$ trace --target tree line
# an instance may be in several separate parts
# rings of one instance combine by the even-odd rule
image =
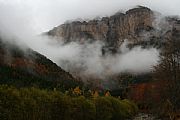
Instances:
[[[5,85],[0,85],[0,119],[3,120],[117,120],[121,119],[121,120],[125,119],[130,118],[136,114],[137,110],[137,106],[132,102],[126,99],[122,100],[118,99],[119,98],[111,97],[108,93],[104,96],[100,96],[93,94],[88,97],[78,94],[79,92],[78,88],[75,88],[71,94],[67,93],[61,93],[60,91],[52,90],[53,91],[43,89],[35,88],[34,87],[30,88],[20,88],[18,89],[14,87]]]

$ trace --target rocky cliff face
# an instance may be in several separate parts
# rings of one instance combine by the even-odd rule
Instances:
[[[130,10],[125,13],[118,13],[112,16],[108,17],[104,17],[100,20],[91,20],[87,22],[86,21],[82,22],[76,21],[71,23],[63,24],[51,30],[47,33],[48,35],[55,36],[64,40],[67,42],[70,41],[78,41],[83,42],[88,39],[95,40],[101,40],[106,42],[109,46],[114,47],[115,47],[121,44],[124,39],[128,39],[132,41],[137,41],[138,33],[141,31],[149,31],[152,27],[153,16],[153,12],[149,9],[145,7],[138,7],[140,8],[135,8]]]
[[[174,28],[178,30],[180,30],[180,23],[178,19],[176,18],[171,17],[167,17],[162,20],[158,18],[156,18],[155,13],[151,10],[148,8],[140,6],[140,7],[128,10],[126,13],[117,13],[109,17],[104,17],[99,20],[94,20],[79,22],[81,21],[75,21],[70,23],[66,23],[54,28],[48,32],[46,34],[50,36],[56,37],[66,42],[77,41],[82,43],[88,40],[96,41],[98,40],[102,41],[106,43],[106,47],[116,48],[120,46],[124,41],[126,39],[128,39],[129,43],[135,45],[139,44],[144,45],[148,44],[149,45],[155,45],[159,47],[161,46],[159,42],[161,41],[161,40],[165,35],[167,31],[171,31]]]

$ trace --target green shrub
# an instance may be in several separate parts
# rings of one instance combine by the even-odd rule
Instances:
[[[92,102],[92,101],[86,99],[85,97],[82,96],[78,97],[72,98],[71,115],[74,120],[76,119],[81,120],[95,120],[96,110],[95,106]]]
[[[96,111],[96,119],[99,120],[111,120],[113,116],[113,111],[111,102],[105,97],[98,97],[95,99]]]
[[[132,116],[136,114],[138,112],[138,108],[137,105],[133,102],[127,99],[122,100],[122,102],[127,105],[124,106],[127,106],[129,109]]]

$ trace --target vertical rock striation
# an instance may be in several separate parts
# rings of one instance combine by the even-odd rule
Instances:
[[[108,46],[115,47],[121,44],[124,39],[127,39],[135,41],[137,40],[136,38],[139,32],[143,30],[148,31],[152,28],[153,14],[153,12],[149,9],[145,7],[138,7],[140,8],[135,8],[130,10],[125,13],[116,13],[115,15],[108,17],[104,17],[100,20],[91,20],[87,22],[86,21],[82,22],[78,21],[75,21],[71,23],[63,24],[49,31],[47,34],[51,36],[56,36],[54,37],[60,38],[67,42],[72,41],[78,41],[83,42],[88,39],[93,40],[100,40],[104,41],[109,44],[108,45]]]

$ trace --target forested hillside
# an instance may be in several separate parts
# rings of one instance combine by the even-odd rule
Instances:
[[[33,87],[31,86],[47,89],[53,89],[55,88],[64,91],[77,86],[82,86],[82,82],[79,81],[72,77],[72,75],[68,73],[63,70],[50,60],[44,56],[28,48],[23,49],[21,47],[9,42],[3,42],[1,39],[0,44],[0,83],[3,84],[13,85],[17,87]]]

